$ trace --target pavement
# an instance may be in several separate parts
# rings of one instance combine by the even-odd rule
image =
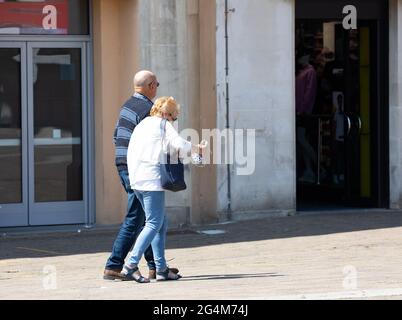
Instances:
[[[169,265],[179,267],[183,276],[179,281],[153,282],[147,284],[102,280],[103,269],[118,229],[71,230],[62,232],[20,233],[6,233],[0,239],[0,300],[40,299],[83,300],[103,299],[118,300],[124,299],[143,300],[200,300],[211,299],[222,300],[331,299],[402,299],[402,212],[388,211],[355,211],[297,215],[289,217],[276,217],[203,226],[169,232],[166,255]],[[146,274],[146,266],[143,260],[139,268]]]

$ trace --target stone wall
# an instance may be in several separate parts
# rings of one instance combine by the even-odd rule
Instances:
[[[140,69],[149,69],[156,73],[161,85],[159,89],[158,96],[168,95],[173,96],[178,100],[181,106],[181,112],[178,123],[178,130],[182,131],[189,128],[198,130],[201,135],[202,128],[215,128],[216,118],[215,67],[215,26],[214,22],[215,6],[215,0],[205,0],[201,2],[197,0],[143,0],[139,2],[140,60]],[[215,169],[211,167],[201,169],[186,165],[186,182],[188,187],[186,191],[178,193],[167,192],[167,210],[171,226],[177,226],[189,224],[197,224],[216,221],[216,191],[215,184],[216,178]]]

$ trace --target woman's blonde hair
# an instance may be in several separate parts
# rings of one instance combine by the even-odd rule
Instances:
[[[159,116],[163,117],[165,113],[166,114],[172,116],[176,116],[179,114],[180,108],[176,101],[173,97],[161,97],[156,100],[150,112],[151,117],[152,116]]]

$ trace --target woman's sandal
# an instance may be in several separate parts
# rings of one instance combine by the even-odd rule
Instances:
[[[182,276],[171,271],[170,271],[169,267],[168,269],[167,267],[165,271],[160,271],[156,273],[156,280],[159,281],[177,280],[179,280]]]
[[[138,283],[150,283],[150,280],[142,276],[140,272],[138,267],[130,268],[124,265],[122,273],[123,277],[123,281],[135,281]]]

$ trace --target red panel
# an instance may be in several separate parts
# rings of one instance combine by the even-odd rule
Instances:
[[[69,17],[68,16],[68,0],[55,0],[53,1],[46,1],[34,3],[22,2],[0,2],[0,28],[10,27],[25,28],[38,28],[43,29],[43,19],[48,15],[43,13],[44,6],[51,5],[56,6],[57,12],[57,30],[66,30],[62,33],[67,33]]]

